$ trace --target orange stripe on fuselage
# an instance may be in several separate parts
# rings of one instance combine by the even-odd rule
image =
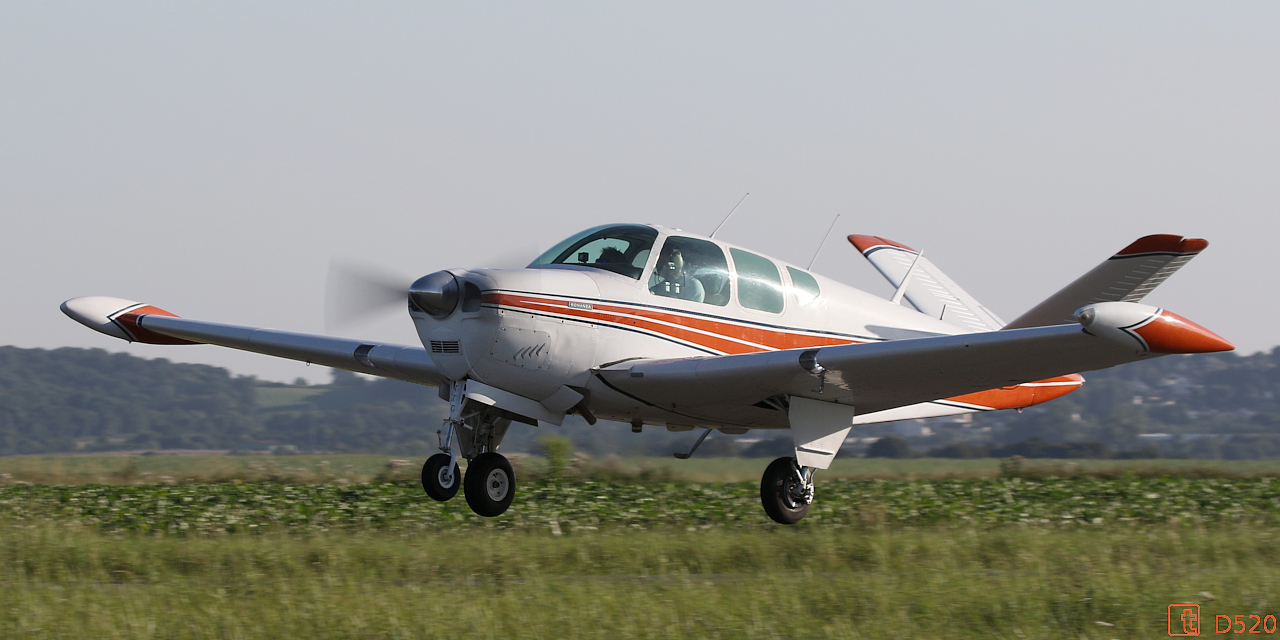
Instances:
[[[600,321],[630,326],[698,345],[725,354],[751,353],[760,351],[831,346],[859,342],[851,339],[808,335],[761,327],[746,326],[719,320],[686,316],[648,308],[627,307],[605,303],[591,302],[591,309],[570,307],[568,301],[515,294],[491,294],[483,295],[483,302],[531,312],[551,312],[591,321]]]
[[[816,336],[669,313],[654,309],[629,307],[590,301],[591,309],[570,307],[568,301],[515,294],[485,293],[482,302],[517,310],[546,313],[550,312],[589,321],[599,321],[630,326],[698,345],[725,354],[753,353],[762,351],[858,344],[857,340]],[[1070,374],[1023,385],[978,392],[945,399],[950,401],[991,409],[1023,408],[1051,400],[1076,390],[1083,382],[1083,376]]]

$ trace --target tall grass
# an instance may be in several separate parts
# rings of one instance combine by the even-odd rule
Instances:
[[[0,637],[11,638],[541,638],[768,638],[789,637],[882,638],[1164,638],[1168,603],[1200,601],[1207,621],[1217,614],[1274,614],[1280,598],[1280,533],[1265,528],[1054,530],[1016,527],[863,531],[808,530],[588,533],[560,536],[484,531],[416,536],[334,532],[307,536],[252,536],[185,539],[106,535],[75,527],[0,528]]]

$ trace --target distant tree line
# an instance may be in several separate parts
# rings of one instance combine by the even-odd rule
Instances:
[[[435,450],[437,429],[448,410],[433,388],[385,379],[371,379],[335,369],[330,385],[282,384],[233,375],[221,368],[147,359],[95,349],[25,349],[0,346],[0,455],[162,449],[222,449],[244,451],[317,451],[425,454]],[[1232,354],[1163,357],[1084,375],[1088,381],[1080,391],[1020,413],[1008,411],[974,414],[970,422],[927,420],[932,434],[902,439],[890,431],[894,425],[859,425],[853,434],[864,444],[848,445],[846,454],[957,457],[1143,457],[1158,456],[1224,458],[1280,457],[1280,351],[1242,357]],[[537,439],[554,435],[571,439],[576,450],[596,455],[666,455],[689,448],[699,432],[669,432],[660,426],[646,426],[638,436],[625,425],[603,423],[591,428],[573,415],[561,426],[513,426],[503,446],[504,451],[537,451]],[[774,457],[792,453],[789,433],[765,431],[737,437],[713,433],[696,455]],[[1156,439],[1139,434],[1166,433]]]
[[[215,449],[266,451],[287,447],[291,450],[362,451],[400,451],[407,447],[424,448],[429,433],[432,437],[441,412],[435,389],[391,380],[365,380],[346,372],[336,372],[334,384],[315,387],[266,383],[249,376],[232,376],[226,369],[203,365],[173,363],[164,359],[150,360],[104,350],[67,348],[52,350],[0,347],[0,455],[58,452],[157,449]],[[299,401],[266,408],[259,399],[264,390],[300,390]]]

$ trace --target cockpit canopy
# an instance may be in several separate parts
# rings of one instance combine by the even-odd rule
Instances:
[[[732,269],[721,246],[709,240],[679,235],[668,235],[660,248],[655,245],[660,232],[648,226],[629,224],[598,226],[579,233],[559,243],[532,262],[529,267],[560,265],[598,268],[640,281],[652,251],[659,250],[658,259],[648,277],[646,287],[653,295],[722,307],[727,306],[735,296],[738,304],[750,310],[780,315],[786,308],[789,293],[794,306],[806,307],[821,295],[817,280],[809,273],[791,266],[781,266],[770,258],[728,246],[728,253],[732,260]]]
[[[658,234],[653,228],[640,225],[605,225],[586,230],[559,243],[533,261],[529,266],[562,264],[603,269],[634,279],[640,278]]]

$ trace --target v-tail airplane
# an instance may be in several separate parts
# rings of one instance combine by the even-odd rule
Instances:
[[[521,269],[448,269],[414,280],[402,298],[422,344],[410,346],[215,323],[181,317],[150,304],[99,296],[70,299],[60,307],[69,317],[101,333],[130,342],[177,345],[211,344],[437,387],[450,412],[437,433],[440,451],[422,467],[422,487],[433,500],[450,500],[461,488],[470,507],[480,516],[499,516],[513,503],[516,475],[499,449],[511,425],[561,424],[572,413],[594,426],[599,419],[679,431],[703,429],[686,459],[712,430],[734,435],[754,430],[790,430],[795,453],[769,463],[761,481],[761,500],[768,517],[787,525],[802,520],[814,499],[814,472],[830,467],[853,425],[1027,407],[1066,395],[1085,382],[1080,373],[1159,356],[1232,350],[1230,342],[1169,310],[1141,304],[1143,297],[1208,246],[1204,240],[1168,235],[1143,236],[1009,323],[998,318],[915,249],[877,236],[851,235],[847,239],[896,289],[887,300],[753,251],[707,237],[653,225],[613,224],[591,228],[562,241]],[[465,477],[457,461],[467,460]]]

